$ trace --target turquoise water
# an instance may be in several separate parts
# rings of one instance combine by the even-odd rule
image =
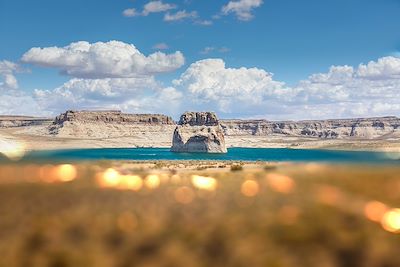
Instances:
[[[399,155],[376,152],[335,151],[331,150],[308,150],[280,148],[229,148],[227,154],[216,154],[176,153],[170,152],[168,148],[109,148],[105,149],[75,149],[63,150],[41,151],[34,151],[27,154],[22,160],[27,161],[54,162],[92,160],[225,160],[248,161],[302,161],[308,162],[312,161],[325,162],[373,163],[400,163]],[[6,158],[0,158],[0,161],[6,161]]]

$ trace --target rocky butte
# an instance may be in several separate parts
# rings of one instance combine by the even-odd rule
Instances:
[[[171,151],[176,152],[185,152],[208,153],[227,153],[223,131],[215,113],[211,112],[186,112],[181,116],[173,135]]]
[[[151,139],[158,139],[167,140],[167,144],[170,144],[171,136],[176,124],[171,117],[160,114],[129,114],[116,110],[86,111],[75,111],[69,110],[56,117],[51,125],[47,127],[47,133],[50,135],[65,138],[91,138],[95,139],[104,138],[116,138],[129,137],[137,143],[143,144],[151,143]]]

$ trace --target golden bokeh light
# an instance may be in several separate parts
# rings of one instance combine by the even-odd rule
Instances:
[[[59,181],[66,182],[74,180],[77,176],[77,171],[76,167],[70,164],[62,164],[55,167],[55,170],[57,178]]]
[[[199,189],[212,191],[216,190],[217,186],[217,180],[211,177],[208,177],[196,175],[192,175],[191,178],[193,179],[191,179],[193,186],[194,186]]]
[[[136,175],[121,175],[120,178],[119,185],[118,183],[118,188],[121,189],[137,191],[141,189],[143,185],[143,181],[142,181],[141,177],[140,177]]]
[[[190,187],[184,186],[178,188],[174,191],[174,195],[175,199],[178,203],[187,204],[191,203],[193,200],[195,195],[193,191]]]
[[[293,179],[288,176],[274,173],[272,173],[266,175],[266,179],[268,184],[273,190],[277,192],[286,194],[290,193],[294,190],[295,186],[295,183]]]
[[[112,168],[108,168],[104,172],[96,174],[98,184],[102,187],[107,187],[119,189],[124,190],[130,190],[137,191],[141,189],[143,185],[143,181],[141,177],[136,175],[123,175],[119,173],[120,172]]]
[[[244,196],[251,197],[255,196],[258,194],[259,190],[259,185],[257,181],[253,180],[246,180],[246,181],[242,183],[241,188],[241,192]]]
[[[387,211],[388,209],[388,207],[384,204],[380,202],[376,201],[371,201],[367,203],[364,208],[364,213],[367,218],[372,221],[376,222],[380,222]]]
[[[112,186],[116,186],[120,181],[120,176],[119,172],[112,168],[110,168],[106,170],[103,175],[104,180],[108,185]]]
[[[385,213],[381,221],[382,226],[386,231],[394,233],[400,233],[400,209],[391,209]]]
[[[77,178],[77,169],[74,165],[70,164],[64,164],[56,165],[56,166],[48,164],[48,165],[41,166],[39,170],[39,177],[41,181],[49,183],[60,182],[68,182],[72,181]]]
[[[150,189],[154,189],[159,187],[161,182],[159,176],[155,174],[149,174],[145,179],[145,186]]]
[[[97,178],[98,182],[101,187],[116,187],[120,182],[121,177],[120,176],[119,172],[112,168],[108,168],[107,170],[102,173],[97,174]]]

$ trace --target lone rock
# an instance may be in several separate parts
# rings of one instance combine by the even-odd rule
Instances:
[[[178,125],[174,131],[171,151],[176,152],[187,152],[210,153],[227,153],[223,131],[214,112],[185,112],[180,118]]]

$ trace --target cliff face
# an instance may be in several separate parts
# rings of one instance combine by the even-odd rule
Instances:
[[[175,124],[171,117],[158,114],[127,114],[120,111],[111,111],[66,111],[55,118],[52,125],[48,127],[48,133],[52,135],[56,135],[60,137],[89,138],[106,138],[127,137],[131,136],[135,138],[144,140],[154,138],[159,138],[168,140],[172,134]]]
[[[209,112],[186,112],[180,118],[178,126],[176,127],[173,135],[171,151],[176,152],[191,152],[214,153],[226,153],[227,151],[225,144],[224,134],[216,116],[215,113]]]
[[[188,112],[182,115],[178,123],[181,129],[177,134],[185,143],[196,131],[202,136],[210,134],[205,140],[215,139],[208,144],[223,145],[218,143],[222,134],[226,136],[228,140],[244,137],[248,138],[257,137],[275,137],[283,140],[287,137],[324,139],[363,140],[400,140],[400,118],[392,117],[345,119],[294,121],[241,120],[218,120],[213,112]],[[119,111],[67,111],[61,114],[54,119],[17,116],[0,116],[0,128],[20,127],[25,129],[18,130],[31,134],[47,136],[52,135],[57,137],[98,139],[100,141],[105,138],[130,137],[144,144],[148,142],[152,144],[151,140],[161,140],[165,146],[170,146],[176,125],[172,118],[161,114],[126,114]],[[198,140],[192,144],[202,143]]]
[[[115,123],[126,123],[160,125],[174,125],[175,123],[171,117],[165,115],[157,114],[127,114],[117,110],[101,111],[74,111],[70,110],[63,113],[56,117],[53,124],[61,124],[67,121],[74,122],[92,122]]]
[[[39,118],[23,116],[0,116],[0,128],[24,127],[29,126],[37,126],[51,123],[53,119],[45,118]]]
[[[290,121],[273,122],[264,120],[221,120],[221,126],[227,136],[254,135],[258,136],[271,135],[298,136],[299,137],[313,137],[327,139],[334,139],[339,138],[343,139],[348,138],[373,139],[383,137],[387,135],[400,135],[400,118],[394,117],[383,117],[379,118],[340,119],[335,120],[303,121],[294,122]]]

